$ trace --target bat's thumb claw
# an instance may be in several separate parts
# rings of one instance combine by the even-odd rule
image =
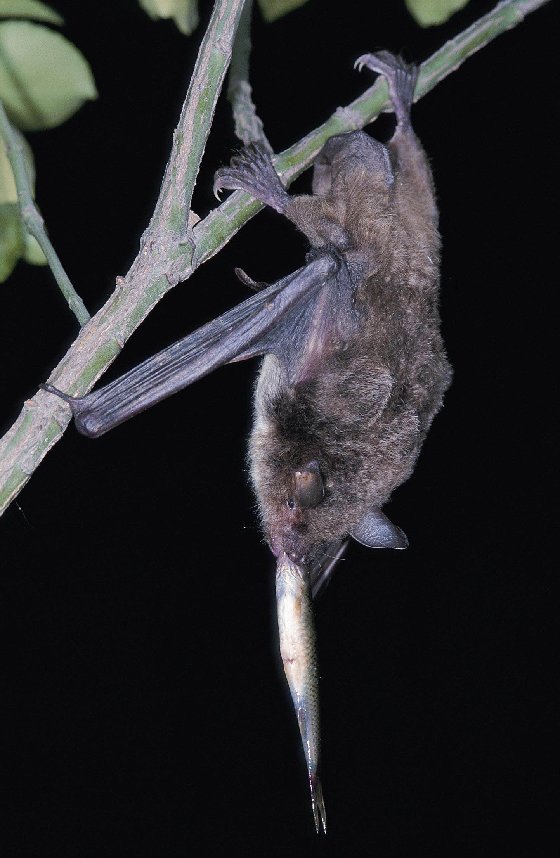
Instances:
[[[76,401],[77,398],[65,393],[61,391],[53,385],[47,383],[43,383],[38,386],[43,390],[55,395],[69,404],[71,404]]]
[[[213,186],[213,193],[218,202],[221,202],[221,196],[220,196],[223,189],[218,180],[215,180]]]

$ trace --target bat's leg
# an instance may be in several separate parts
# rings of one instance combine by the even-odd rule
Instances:
[[[284,188],[274,168],[269,154],[263,146],[259,144],[252,143],[232,158],[230,166],[218,169],[215,174],[214,185],[214,192],[216,196],[220,189],[243,190],[247,192],[252,196],[280,213],[284,214],[290,197]]]
[[[355,66],[360,70],[364,66],[384,76],[387,81],[390,97],[397,120],[398,127],[403,130],[410,126],[410,110],[413,99],[415,87],[418,75],[418,70],[416,66],[407,64],[400,58],[387,51],[380,51],[374,54],[364,54],[357,59]]]
[[[232,159],[230,167],[221,168],[216,171],[214,183],[214,194],[222,188],[245,190],[257,199],[289,218],[307,237],[314,247],[334,246],[340,249],[346,245],[346,232],[333,216],[325,212],[324,202],[317,197],[304,195],[292,198],[282,185],[273,165],[268,152],[260,144],[250,144]]]
[[[362,55],[355,63],[360,70],[364,66],[383,75],[387,80],[390,96],[397,120],[397,127],[388,147],[399,167],[399,173],[414,200],[415,207],[423,207],[427,217],[437,224],[438,215],[431,172],[425,153],[413,130],[410,119],[410,110],[413,99],[418,73],[417,67],[406,64],[402,59],[384,51],[373,54]]]

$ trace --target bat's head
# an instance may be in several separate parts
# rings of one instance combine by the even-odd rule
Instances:
[[[266,472],[258,475],[257,491],[263,526],[271,549],[276,557],[286,555],[299,566],[311,568],[323,563],[325,556],[331,554],[352,531],[363,515],[366,506],[365,499],[359,497],[352,480],[344,479],[335,466],[331,469],[323,457],[320,465],[318,459],[308,460],[296,467],[278,467],[278,463],[272,462]]]
[[[387,408],[393,384],[392,377],[360,352],[361,343],[355,343],[323,362],[321,373],[291,384],[280,362],[272,355],[265,359],[257,387],[255,403],[255,422],[250,441],[251,473],[259,504],[263,528],[273,553],[278,557],[284,553],[297,565],[312,568],[357,530],[371,510],[382,508],[394,488],[409,476],[417,454],[418,419],[413,410],[397,406],[398,413],[394,415]]]
[[[294,424],[288,419],[258,425],[251,438],[252,477],[258,499],[263,528],[272,551],[278,557],[286,554],[297,566],[311,568],[322,562],[354,529],[365,513],[372,494],[372,478],[368,475],[371,456],[365,460],[363,446],[370,454],[371,438],[357,439],[347,431],[343,440],[331,431],[322,433],[311,431],[301,414],[300,420]],[[377,468],[377,475],[383,480],[382,468]]]
[[[343,552],[349,535],[369,548],[406,548],[408,544],[407,536],[387,518],[378,506],[368,504],[366,496],[360,490],[364,480],[350,478],[348,461],[335,463],[329,468],[328,460],[324,457],[322,466],[317,460],[310,460],[298,468],[283,467],[272,459],[257,474],[253,468],[264,528],[271,548],[280,563],[285,562],[286,558],[300,570],[308,574],[314,597],[323,586],[336,562]]]
[[[312,525],[316,508],[323,502],[325,494],[325,486],[319,463],[314,459],[299,467],[286,469],[277,485],[278,490],[275,498],[270,498],[267,511],[267,528],[271,547],[274,554],[279,556],[285,553],[296,563],[304,563],[309,561],[308,554],[315,541]]]

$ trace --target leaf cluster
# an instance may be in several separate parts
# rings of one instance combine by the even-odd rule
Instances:
[[[76,47],[53,27],[63,26],[64,20],[55,10],[38,0],[0,0],[0,99],[15,130],[31,132],[55,127],[68,119],[86,101],[97,97],[94,79],[87,61]],[[0,281],[7,279],[20,257],[32,264],[45,264],[46,260],[35,239],[29,235],[24,225],[18,203],[15,179],[8,155],[6,142],[0,138]],[[33,188],[35,171],[32,151],[22,135],[16,131],[18,144],[23,149],[28,177]]]

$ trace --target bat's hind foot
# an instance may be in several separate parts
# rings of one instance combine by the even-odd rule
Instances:
[[[253,143],[246,147],[239,153],[232,158],[230,166],[218,169],[215,174],[214,185],[214,192],[216,196],[221,189],[238,190],[244,190],[256,199],[271,207],[280,213],[284,213],[289,197],[274,169],[270,156],[263,146]]]
[[[406,128],[410,123],[410,109],[412,104],[416,82],[418,77],[418,70],[416,66],[407,64],[403,59],[386,51],[380,51],[373,54],[365,54],[356,59],[355,66],[360,70],[365,66],[371,70],[384,76],[388,82],[389,93],[399,128]]]

